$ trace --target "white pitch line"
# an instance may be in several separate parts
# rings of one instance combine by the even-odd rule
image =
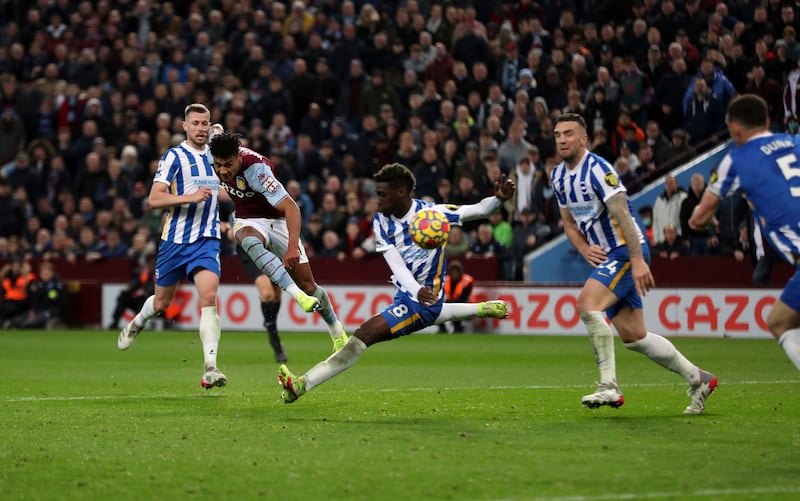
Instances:
[[[5,398],[0,403],[14,403],[60,401],[128,400],[154,400],[166,398],[214,398],[227,397],[226,393],[215,393],[200,395],[174,394],[150,395],[106,395],[38,397],[34,396]],[[592,385],[580,384],[580,385],[504,385],[449,387],[423,387],[401,388],[367,389],[356,390],[356,392],[363,393],[368,392],[372,393],[377,392],[387,393],[457,391],[494,390],[537,390],[541,389],[550,390],[577,389],[588,388]],[[752,385],[799,384],[800,380],[778,380],[774,381],[724,381],[719,385],[725,388],[740,385]],[[685,386],[685,383],[642,383],[626,385],[626,388],[649,387],[668,387]],[[248,396],[260,396],[263,394],[256,392],[251,392]]]
[[[192,395],[105,395],[83,396],[65,396],[43,397],[37,397],[33,396],[27,397],[7,398],[6,400],[0,401],[0,403],[13,403],[36,402],[59,401],[84,401],[107,400],[113,400],[132,399],[137,400],[173,398],[215,398],[224,397],[224,394]]]
[[[497,385],[462,387],[440,387],[436,388],[430,387],[396,388],[374,389],[368,389],[356,390],[360,392],[402,392],[409,391],[413,392],[442,391],[461,391],[485,389],[500,390],[504,390],[553,389],[557,390],[564,389],[579,389],[592,387],[592,385],[582,384],[574,385]],[[731,382],[724,380],[720,382],[720,386],[751,385],[784,384],[795,384],[800,383],[800,380],[758,381],[741,381]],[[635,383],[633,384],[622,385],[626,388],[649,387],[662,387],[685,386],[687,383]]]
[[[696,498],[726,496],[749,496],[771,494],[784,494],[800,492],[800,486],[776,486],[774,487],[766,487],[718,489],[707,489],[685,492],[652,492],[630,493],[612,493],[583,496],[565,496],[521,498],[528,501],[594,501],[617,500],[675,498]],[[501,498],[493,501],[508,501]]]

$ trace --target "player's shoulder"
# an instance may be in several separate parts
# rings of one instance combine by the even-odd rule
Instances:
[[[797,137],[782,133],[764,133],[753,137],[744,144],[738,147],[734,147],[729,150],[728,155],[735,162],[741,164],[748,164],[758,159],[771,156],[774,154],[789,150],[799,151],[800,147],[800,141]]]
[[[588,150],[585,162],[586,161],[590,169],[596,169],[598,168],[603,171],[606,171],[612,168],[611,163],[606,159],[600,155],[592,152]]]
[[[240,147],[240,153],[242,165],[243,169],[248,167],[252,165],[260,164],[264,164],[271,167],[271,163],[268,158],[264,155],[246,147]]]

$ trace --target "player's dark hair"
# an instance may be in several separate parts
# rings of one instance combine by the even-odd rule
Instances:
[[[768,107],[764,99],[754,94],[743,94],[733,99],[728,107],[727,118],[729,122],[736,122],[745,128],[750,129],[754,129],[766,127],[768,122]]]
[[[384,182],[388,183],[390,187],[395,188],[402,186],[407,188],[410,193],[415,189],[416,181],[415,177],[409,168],[399,163],[392,163],[383,166],[380,170],[373,175],[373,179],[377,182]]]
[[[211,155],[216,158],[222,158],[226,159],[238,155],[241,142],[241,135],[230,131],[226,131],[215,136],[212,140],[209,145]]]
[[[560,123],[565,122],[573,122],[577,123],[585,130],[588,128],[584,119],[581,115],[574,113],[565,113],[560,115],[556,118],[554,123],[554,127]]]

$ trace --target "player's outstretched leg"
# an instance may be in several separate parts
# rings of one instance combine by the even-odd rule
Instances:
[[[510,305],[504,301],[498,300],[493,300],[479,303],[444,303],[440,313],[433,324],[440,325],[450,321],[468,320],[476,317],[481,318],[491,318],[502,319],[506,318],[510,315],[511,311]]]
[[[283,398],[285,403],[293,403],[299,396],[343,372],[353,365],[367,347],[362,340],[355,336],[351,336],[343,348],[331,355],[325,360],[317,364],[299,378],[291,373],[286,366],[282,365],[279,369],[278,381],[284,387]]]
[[[659,365],[680,375],[689,383],[690,387],[687,393],[691,398],[691,403],[683,412],[689,414],[699,414],[703,412],[706,399],[714,390],[718,384],[717,378],[711,373],[701,369],[690,361],[666,338],[655,333],[647,332],[645,337],[631,343],[625,343],[625,347],[643,354]]]
[[[316,310],[319,306],[319,299],[309,295],[302,291],[296,284],[289,274],[279,258],[265,247],[262,241],[258,238],[254,236],[248,236],[243,238],[240,244],[242,248],[253,261],[255,265],[277,285],[291,295],[305,312],[311,312]]]

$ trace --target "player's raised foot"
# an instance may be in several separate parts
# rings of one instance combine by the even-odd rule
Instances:
[[[491,318],[504,319],[508,317],[510,313],[510,305],[504,301],[500,300],[493,300],[484,302],[478,304],[478,318]]]
[[[706,371],[700,370],[700,382],[696,385],[689,388],[687,395],[691,397],[691,404],[684,409],[684,414],[699,414],[703,412],[705,407],[705,402],[707,398],[715,389],[718,385],[718,380],[716,376]]]
[[[313,296],[311,296],[302,291],[300,291],[295,298],[299,306],[306,312],[312,312],[318,309],[319,305],[319,299]]]
[[[211,368],[207,368],[201,380],[201,386],[206,389],[210,389],[214,387],[224,387],[227,383],[227,377],[220,371],[217,368],[213,367]]]
[[[584,406],[593,409],[604,405],[617,408],[624,404],[624,398],[618,386],[615,382],[599,383],[597,390],[593,393],[582,397],[581,402]]]
[[[339,334],[332,337],[333,349],[333,353],[337,352],[343,348],[347,342],[349,338],[345,331],[343,326],[340,321],[337,321],[337,326],[336,330]]]
[[[136,337],[143,329],[143,327],[136,326],[133,321],[128,323],[122,328],[118,337],[118,348],[121,350],[125,350],[129,348],[133,343]]]
[[[281,395],[285,403],[292,403],[305,393],[305,383],[302,378],[299,378],[292,373],[284,363],[279,368],[278,380],[284,390]]]

